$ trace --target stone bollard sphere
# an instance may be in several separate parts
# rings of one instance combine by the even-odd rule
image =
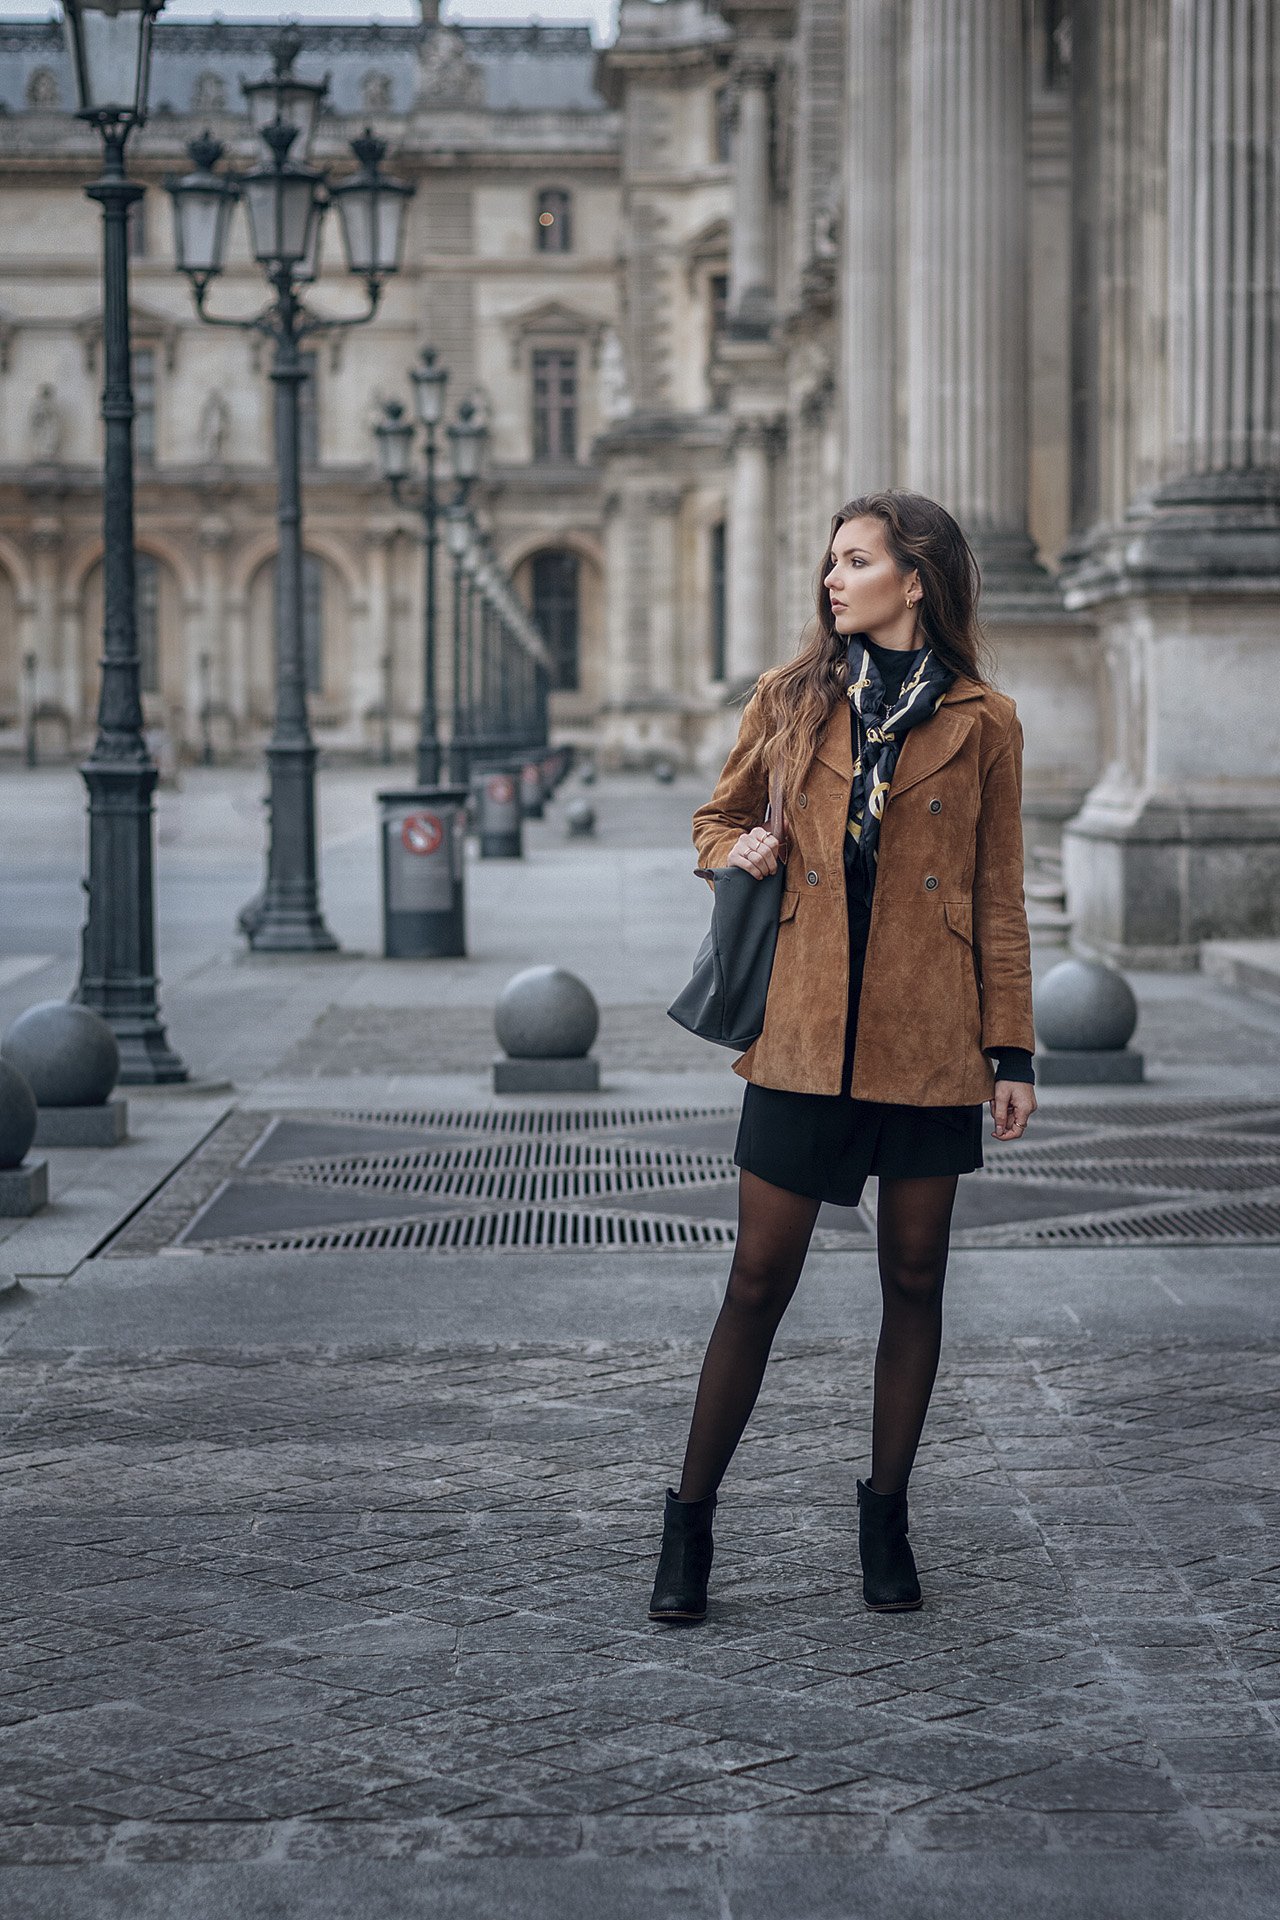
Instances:
[[[675,779],[675,768],[669,760],[662,759],[655,764],[652,770],[654,779],[661,784],[671,784]]]
[[[588,801],[577,799],[568,804],[565,810],[565,824],[570,835],[585,836],[594,832],[596,821],[596,813],[594,808]]]
[[[73,1002],[50,1001],[30,1007],[11,1024],[0,1043],[0,1053],[25,1077],[40,1107],[89,1107],[103,1105],[113,1091],[120,1071],[119,1046],[109,1025],[93,1010]]]
[[[35,1136],[38,1118],[36,1100],[30,1087],[18,1069],[0,1056],[0,1169],[14,1169],[21,1165]]]
[[[599,1010],[594,996],[584,982],[568,971],[554,966],[538,966],[521,971],[507,983],[495,1007],[495,1031],[500,1044],[511,1059],[550,1059],[581,1058],[589,1052],[599,1028]]]
[[[1035,990],[1035,1022],[1040,1041],[1047,1047],[1060,1050],[1118,1050],[1126,1047],[1138,1023],[1138,1006],[1132,990],[1120,971],[1100,961],[1073,957],[1060,962],[1047,972]]]

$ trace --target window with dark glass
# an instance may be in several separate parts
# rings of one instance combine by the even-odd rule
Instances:
[[[728,309],[729,277],[727,273],[717,273],[709,276],[708,282],[711,338],[713,343],[721,337],[725,328]]]
[[[572,461],[576,459],[577,383],[577,356],[573,350],[539,349],[532,353],[533,424],[533,456],[535,461]]]
[[[714,157],[717,162],[728,162],[732,159],[733,137],[733,95],[731,87],[727,84],[716,88],[713,100],[713,141]]]
[[[727,670],[726,629],[726,524],[718,521],[710,529],[709,551],[710,597],[710,678],[715,681],[725,680]]]
[[[579,683],[579,560],[577,554],[562,550],[549,550],[534,555],[532,562],[532,615],[552,659],[552,686],[559,690],[577,690]]]
[[[305,551],[302,557],[302,631],[306,690],[311,693],[319,693],[323,687],[324,631],[323,561],[314,554]]]
[[[564,253],[571,250],[572,244],[571,196],[566,189],[542,189],[536,197],[535,244],[538,251],[546,253]]]
[[[157,694],[160,690],[159,621],[159,564],[151,554],[135,552],[135,614],[141,690],[145,693]]]
[[[318,354],[314,350],[301,353],[299,357],[304,370],[304,378],[298,390],[299,430],[299,453],[301,464],[307,467],[318,466],[320,458],[320,430],[317,375]]]
[[[133,350],[131,357],[131,379],[134,409],[133,430],[133,448],[136,461],[144,466],[154,464],[156,449],[156,357],[153,348],[143,347]]]

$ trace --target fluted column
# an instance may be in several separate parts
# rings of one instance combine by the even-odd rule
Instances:
[[[740,420],[733,435],[727,535],[727,677],[731,687],[739,687],[754,680],[773,659],[773,594],[776,527],[772,510],[771,458],[777,432],[771,423],[759,420]]]
[[[38,704],[55,699],[61,706],[64,701],[63,663],[60,657],[60,639],[58,607],[59,567],[62,548],[61,530],[55,519],[42,518],[33,524],[31,535],[32,598],[29,613],[29,638],[24,638],[23,651],[32,650],[37,660],[36,700]]]
[[[649,685],[652,695],[660,702],[674,701],[678,694],[679,653],[678,644],[679,604],[679,518],[682,496],[677,488],[652,488],[646,497],[650,530]]]
[[[1126,384],[1159,373],[1158,404],[1147,409],[1161,436],[1120,510],[1101,493],[1102,519],[1066,577],[1068,604],[1092,609],[1103,630],[1109,681],[1107,765],[1063,839],[1069,903],[1079,944],[1140,964],[1197,965],[1204,939],[1280,934],[1280,789],[1273,714],[1280,664],[1280,169],[1275,138],[1280,112],[1280,29],[1273,0],[1144,0],[1162,30],[1143,47],[1149,88],[1159,88],[1160,166],[1154,177],[1163,246],[1146,245],[1137,256],[1133,305],[1164,324],[1131,335],[1119,374]],[[1123,0],[1101,0],[1101,29],[1116,42],[1130,20]],[[1101,199],[1134,160],[1102,150]],[[1215,689],[1211,745],[1206,752],[1205,674]],[[1135,144],[1153,139],[1150,114],[1127,134]]]
[[[363,739],[367,716],[381,709],[388,690],[382,661],[392,651],[391,590],[391,560],[395,531],[384,527],[373,527],[366,530],[365,544],[368,585],[366,601],[364,646],[355,648],[350,693],[351,719]]]
[[[730,320],[748,325],[766,319],[773,303],[773,284],[770,155],[770,123],[773,76],[771,64],[758,56],[746,55],[735,66],[736,113],[729,300]]]
[[[983,560],[989,593],[1034,590],[1043,583],[1027,528],[1028,472],[1028,273],[1024,24],[1022,0],[913,0],[910,16],[907,121],[910,132],[909,211],[907,234],[907,484],[944,504],[965,528]]]
[[[1231,475],[1280,469],[1280,61],[1280,22],[1274,0],[1173,0],[1170,28],[1168,272],[1170,445],[1168,466],[1171,475],[1222,476],[1228,494],[1237,490]]]
[[[898,470],[896,413],[897,159],[896,150],[897,36],[901,0],[848,0],[846,21],[845,174],[840,302],[841,389],[843,404],[842,489],[846,498],[893,484]]]
[[[228,522],[214,514],[200,523],[199,540],[201,555],[201,600],[198,644],[195,661],[189,663],[187,734],[199,733],[203,725],[202,706],[207,699],[214,707],[226,704],[229,682],[225,609],[227,555],[232,531]],[[207,668],[201,669],[200,654],[207,658]]]

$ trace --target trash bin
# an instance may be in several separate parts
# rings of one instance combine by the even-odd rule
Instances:
[[[496,765],[479,766],[472,769],[472,787],[481,858],[523,858],[522,818],[519,767],[501,763]]]
[[[467,789],[459,785],[378,793],[381,815],[384,951],[386,957],[452,957],[465,955],[464,845]]]

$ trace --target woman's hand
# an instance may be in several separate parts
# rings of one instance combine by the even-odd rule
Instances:
[[[997,1079],[990,1105],[994,1126],[993,1138],[1005,1141],[1021,1138],[1031,1115],[1038,1108],[1034,1088],[1031,1084]]]
[[[777,857],[779,842],[776,836],[766,828],[761,826],[741,835],[728,855],[727,865],[743,868],[757,878],[762,878],[775,872],[778,864]]]

